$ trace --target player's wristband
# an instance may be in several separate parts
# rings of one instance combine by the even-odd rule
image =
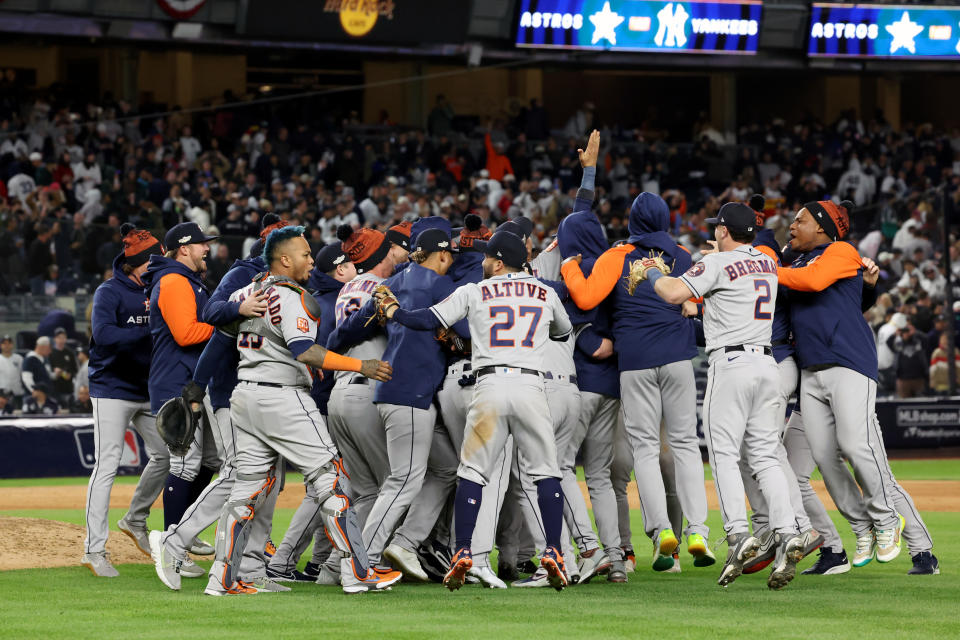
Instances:
[[[650,281],[652,285],[655,285],[656,280],[664,275],[660,270],[655,268],[652,268],[647,271],[646,277]]]
[[[328,350],[326,354],[322,365],[322,369],[337,371],[347,371],[360,372],[362,367],[362,361],[359,359],[338,354]]]

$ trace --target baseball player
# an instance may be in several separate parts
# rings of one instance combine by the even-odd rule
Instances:
[[[560,545],[563,514],[563,499],[555,442],[542,377],[543,350],[547,339],[567,340],[573,330],[556,292],[521,271],[527,255],[523,240],[509,232],[492,236],[484,251],[484,282],[460,286],[445,300],[429,308],[403,312],[395,299],[385,298],[382,302],[387,316],[410,328],[429,330],[447,327],[467,317],[473,342],[471,367],[477,378],[465,432],[455,503],[456,554],[443,583],[450,590],[460,589],[472,564],[470,545],[482,498],[482,490],[511,432],[529,465],[526,470],[536,483],[547,545],[540,562],[547,569],[551,586],[560,591],[567,583]]]
[[[306,482],[306,494],[303,501],[293,516],[282,541],[267,568],[267,575],[275,580],[288,581],[315,581],[319,572],[319,563],[310,563],[303,573],[296,570],[297,561],[313,539],[315,547],[315,555],[322,555],[325,560],[331,549],[322,529],[322,513],[316,501],[312,484]],[[321,309],[320,321],[316,339],[317,344],[324,345],[336,324],[335,308],[337,299],[344,284],[357,276],[356,269],[343,250],[341,242],[336,242],[318,251],[315,257],[315,265],[307,285]],[[329,372],[314,380],[311,394],[323,418],[327,421],[329,397],[335,381],[333,374]]]
[[[236,480],[217,529],[217,553],[205,593],[212,596],[256,592],[255,588],[237,579],[238,563],[246,542],[245,527],[276,482],[275,469],[279,455],[298,467],[315,487],[324,515],[324,527],[340,554],[343,591],[350,593],[384,589],[402,578],[400,572],[377,572],[369,567],[355,515],[343,487],[346,482],[338,454],[323,421],[308,392],[313,377],[308,367],[352,371],[383,381],[390,379],[391,366],[379,360],[360,361],[330,352],[315,343],[319,307],[302,286],[307,282],[314,262],[302,228],[293,226],[271,231],[264,246],[264,259],[270,271],[230,297],[238,303],[262,289],[266,291],[268,308],[265,316],[246,319],[238,327],[237,346],[240,351],[239,382],[231,397],[231,417],[237,432]]]
[[[772,318],[777,292],[777,264],[764,253],[749,245],[755,238],[755,212],[743,203],[728,203],[721,208],[717,217],[706,221],[717,225],[715,234],[720,252],[708,255],[679,277],[664,277],[659,269],[647,266],[656,260],[644,261],[645,270],[639,275],[652,281],[655,293],[668,302],[678,304],[692,297],[704,298],[704,331],[710,368],[703,410],[703,424],[729,550],[718,584],[726,587],[741,574],[744,562],[755,556],[760,542],[749,533],[739,465],[741,450],[759,483],[769,510],[770,528],[776,532],[776,555],[767,585],[772,589],[781,589],[794,578],[796,564],[803,556],[804,542],[798,532],[790,502],[788,482],[778,457],[779,435],[776,388],[769,383],[779,377],[771,348]]]
[[[400,223],[392,226],[384,233],[391,244],[388,254],[392,262],[396,265],[405,265],[409,260],[409,256],[411,249],[411,231],[413,223],[409,221],[404,221]]]
[[[146,521],[151,505],[162,490],[169,468],[169,453],[158,433],[149,406],[147,384],[149,365],[150,340],[148,304],[140,277],[146,271],[149,256],[162,254],[163,248],[159,241],[147,231],[130,230],[123,237],[123,252],[114,259],[112,277],[96,289],[92,309],[89,373],[95,430],[95,464],[88,484],[85,521],[87,530],[82,561],[96,576],[111,577],[120,575],[110,563],[105,547],[108,536],[108,514],[111,489],[120,462],[127,425],[132,424],[143,439],[149,460],[136,487],[128,513],[118,522],[118,528],[130,537],[142,553],[149,554]]]
[[[150,328],[153,341],[149,385],[151,409],[154,415],[167,400],[178,395],[190,380],[203,347],[213,332],[213,326],[199,321],[199,314],[209,297],[201,277],[206,268],[205,258],[209,250],[209,242],[215,238],[204,234],[196,223],[185,222],[172,227],[165,236],[166,255],[151,256],[148,268],[142,277],[150,303]],[[171,457],[171,467],[163,497],[165,529],[179,522],[187,508],[197,498],[220,464],[212,438],[203,439],[203,430],[197,429],[196,444],[187,455]],[[191,549],[194,553],[209,554],[213,549],[205,545]]]
[[[667,303],[655,294],[650,283],[630,284],[631,269],[650,255],[662,255],[676,277],[691,266],[690,255],[665,232],[669,227],[669,208],[660,196],[644,192],[635,199],[630,211],[629,228],[631,235],[626,244],[608,250],[597,259],[588,278],[584,277],[577,256],[567,256],[561,268],[564,280],[575,303],[583,310],[593,309],[609,297],[612,308],[613,329],[620,370],[621,400],[626,432],[634,454],[634,465],[645,529],[653,541],[652,567],[656,571],[664,571],[674,567],[673,552],[679,547],[679,540],[671,527],[662,477],[659,469],[661,416],[665,421],[667,438],[675,460],[678,496],[689,525],[684,532],[695,566],[708,566],[716,562],[707,544],[709,530],[705,523],[707,511],[702,462],[696,430],[696,390],[691,360],[697,354],[693,321],[683,317],[681,305]]]
[[[790,289],[791,315],[801,376],[801,399],[806,437],[827,487],[838,506],[844,501],[845,467],[836,463],[838,449],[851,465],[866,507],[868,526],[850,520],[858,539],[853,566],[863,566],[875,558],[880,562],[890,562],[900,554],[906,513],[912,520],[910,549],[933,569],[932,539],[910,496],[897,483],[889,467],[875,410],[877,360],[874,336],[861,313],[864,282],[872,286],[879,274],[874,268],[864,277],[864,262],[851,244],[842,241],[849,229],[849,211],[853,203],[822,201],[804,204],[790,228],[792,250],[800,253],[791,266],[779,268],[780,283]]]

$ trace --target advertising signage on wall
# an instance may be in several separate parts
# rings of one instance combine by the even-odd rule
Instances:
[[[843,4],[814,3],[811,9],[811,19],[809,28],[808,53],[810,57],[874,57],[897,58],[960,58],[960,7],[950,6]]]
[[[516,41],[517,47],[629,51],[677,52],[720,54],[755,54],[758,46],[762,4],[759,0],[728,1],[600,0],[518,0],[519,14]]]

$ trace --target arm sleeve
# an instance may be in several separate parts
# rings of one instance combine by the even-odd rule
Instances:
[[[562,341],[568,338],[572,332],[572,326],[570,322],[569,317],[558,297],[554,292],[551,296],[551,301],[553,316],[550,326],[550,339]]]
[[[236,340],[228,335],[217,330],[203,349],[194,372],[193,381],[205,386],[213,376],[217,369],[234,360],[236,348]]]
[[[822,291],[838,280],[855,276],[862,266],[861,258],[854,247],[848,243],[839,241],[831,244],[821,256],[806,266],[797,268],[783,267],[778,268],[779,284],[795,290],[811,292]]]
[[[466,317],[469,309],[470,293],[475,284],[466,284],[456,289],[442,301],[434,305],[429,309],[444,327],[449,328]],[[398,320],[402,325],[414,328],[418,328],[403,321]],[[438,326],[434,324],[425,328],[429,329]],[[405,319],[410,314],[404,314]]]
[[[319,320],[308,311],[302,299],[302,295],[281,286],[276,289],[282,295],[279,326],[280,331],[287,346],[295,357],[315,343]]]
[[[237,320],[240,316],[239,312],[240,302],[229,300],[232,294],[248,284],[241,275],[242,271],[234,269],[226,274],[211,296],[201,313],[201,321],[217,326],[222,326]]]
[[[601,303],[612,291],[621,275],[626,252],[615,249],[603,253],[596,262],[588,279],[584,277],[579,264],[573,261],[568,262],[561,266],[561,273],[565,284],[574,303],[582,309],[587,310],[592,309]]]
[[[183,275],[175,274],[164,275],[159,284],[158,305],[164,320],[178,346],[188,346],[204,342],[210,338],[213,332],[213,326],[199,321],[195,295],[189,282]]]
[[[445,325],[440,318],[432,308],[410,311],[399,309],[394,313],[393,320],[406,327],[418,330],[429,330],[449,325]],[[456,329],[456,323],[453,324],[455,331]]]
[[[437,282],[434,287],[434,291],[440,299],[441,302],[452,294],[457,288],[452,279],[447,276],[442,276]],[[462,338],[469,339],[470,337],[469,325],[466,319],[464,318],[451,325],[455,332]]]
[[[145,325],[134,325],[130,327],[126,327],[116,324],[116,309],[120,302],[117,296],[107,288],[101,287],[95,292],[91,316],[92,337],[95,343],[104,346],[121,346],[135,343],[149,334],[149,327]]]
[[[345,318],[329,335],[326,341],[326,349],[338,353],[342,353],[346,351],[352,346],[364,341],[371,337],[381,328],[377,322],[367,322],[375,313],[375,301],[371,298],[362,307]]]
[[[875,286],[871,287],[864,282],[862,290],[861,311],[866,312],[876,303],[878,296],[877,288]]]
[[[709,293],[716,287],[721,270],[719,260],[715,258],[716,253],[702,257],[704,258],[692,266],[684,273],[678,277],[688,287],[695,297],[701,298]]]

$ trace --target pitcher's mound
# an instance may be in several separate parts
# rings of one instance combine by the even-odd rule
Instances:
[[[13,517],[0,517],[0,539],[3,543],[0,547],[0,570],[79,566],[83,555],[85,528],[78,525],[45,519]],[[122,532],[110,531],[106,547],[113,565],[134,563],[149,564],[152,559],[139,551],[135,544]]]

